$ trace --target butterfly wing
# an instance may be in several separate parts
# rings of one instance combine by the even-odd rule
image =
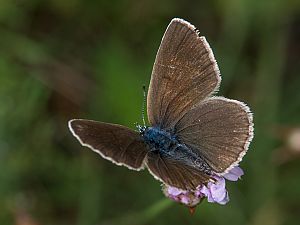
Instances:
[[[181,117],[194,105],[210,95],[218,89],[221,79],[218,67],[210,47],[205,38],[199,36],[194,26],[181,19],[173,19],[167,28],[160,45],[153,68],[148,94],[147,99],[147,105],[148,119],[152,126],[158,126],[161,128],[172,128]]]
[[[153,152],[148,152],[146,163],[150,173],[157,179],[164,183],[169,185],[175,187],[179,188],[183,190],[191,190],[189,189],[195,190],[198,185],[206,183],[210,180],[210,177],[202,172],[192,167],[178,161],[172,159],[163,155]]]
[[[221,97],[213,97],[207,99],[186,113],[178,122],[175,127],[176,133],[179,139],[192,150],[200,154],[204,158],[214,171],[222,175],[226,173],[240,162],[245,154],[253,137],[253,130],[252,115],[248,107],[242,102]]]
[[[105,123],[88,120],[78,119],[73,120],[69,121],[69,127],[72,133],[79,141],[82,145],[88,147],[99,154],[104,158],[109,160],[118,165],[123,165],[131,169],[140,170],[144,168],[144,160],[147,153],[147,149],[139,134],[136,132],[126,127],[119,125]]]

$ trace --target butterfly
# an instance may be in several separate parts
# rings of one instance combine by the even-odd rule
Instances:
[[[165,184],[185,190],[194,190],[200,185],[207,184],[214,175],[223,175],[239,164],[246,153],[253,136],[253,119],[249,107],[245,104],[239,101],[212,95],[217,92],[221,81],[220,72],[212,51],[205,37],[201,36],[194,26],[182,19],[175,18],[169,24],[162,39],[154,64],[147,96],[147,113],[150,126],[138,125],[136,131],[121,125],[82,119],[74,119],[69,121],[69,129],[82,145],[87,147],[96,152],[106,159],[118,165],[122,165],[137,171],[147,168],[154,177]]]

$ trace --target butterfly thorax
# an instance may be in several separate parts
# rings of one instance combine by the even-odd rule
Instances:
[[[170,132],[164,130],[157,127],[139,127],[140,133],[148,147],[150,151],[163,156],[168,157],[174,160],[180,161],[188,165],[196,168],[208,174],[211,174],[211,168],[201,156],[195,153],[185,145],[179,141],[177,137]]]

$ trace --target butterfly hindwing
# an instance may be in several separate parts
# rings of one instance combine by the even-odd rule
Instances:
[[[194,105],[207,97],[217,90],[221,80],[218,67],[213,55],[211,48],[204,37],[200,37],[194,26],[181,19],[173,19],[170,23],[162,39],[155,61],[153,68],[149,89],[147,100],[147,109],[149,121],[152,126],[158,126],[163,129],[166,128],[172,128],[179,119]]]
[[[157,179],[168,185],[179,188],[185,190],[194,189],[201,184],[207,183],[210,179],[210,177],[202,172],[191,166],[185,164],[179,161],[173,159],[161,154],[154,152],[150,152],[147,154],[146,163],[148,168],[151,174]]]
[[[132,130],[126,127],[119,125],[112,124],[80,119],[74,119],[69,122],[69,127],[72,133],[80,142],[84,146],[88,147],[99,154],[104,158],[109,160],[119,165],[123,165],[135,170],[139,170],[144,168],[144,161],[147,151],[147,149],[141,137],[138,132]]]
[[[252,115],[248,107],[242,102],[221,97],[212,97],[204,101],[186,113],[178,122],[175,127],[176,133],[179,139],[191,149],[203,157],[215,172],[222,174],[226,173],[231,168],[239,163],[246,152],[253,136],[253,130]]]

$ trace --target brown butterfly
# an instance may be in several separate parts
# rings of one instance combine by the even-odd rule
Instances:
[[[223,175],[240,162],[246,153],[253,136],[253,130],[252,115],[249,108],[242,102],[221,97],[211,96],[218,91],[221,80],[219,69],[211,49],[205,38],[201,36],[194,26],[184,20],[175,18],[169,24],[162,39],[153,68],[147,99],[147,112],[150,126],[137,126],[138,132],[121,125],[112,124],[80,119],[69,120],[69,127],[72,133],[82,145],[88,147],[102,156],[118,165],[123,165],[131,169],[140,170],[146,167],[155,178],[171,186],[186,190],[194,189],[199,185],[207,183],[213,175]]]

